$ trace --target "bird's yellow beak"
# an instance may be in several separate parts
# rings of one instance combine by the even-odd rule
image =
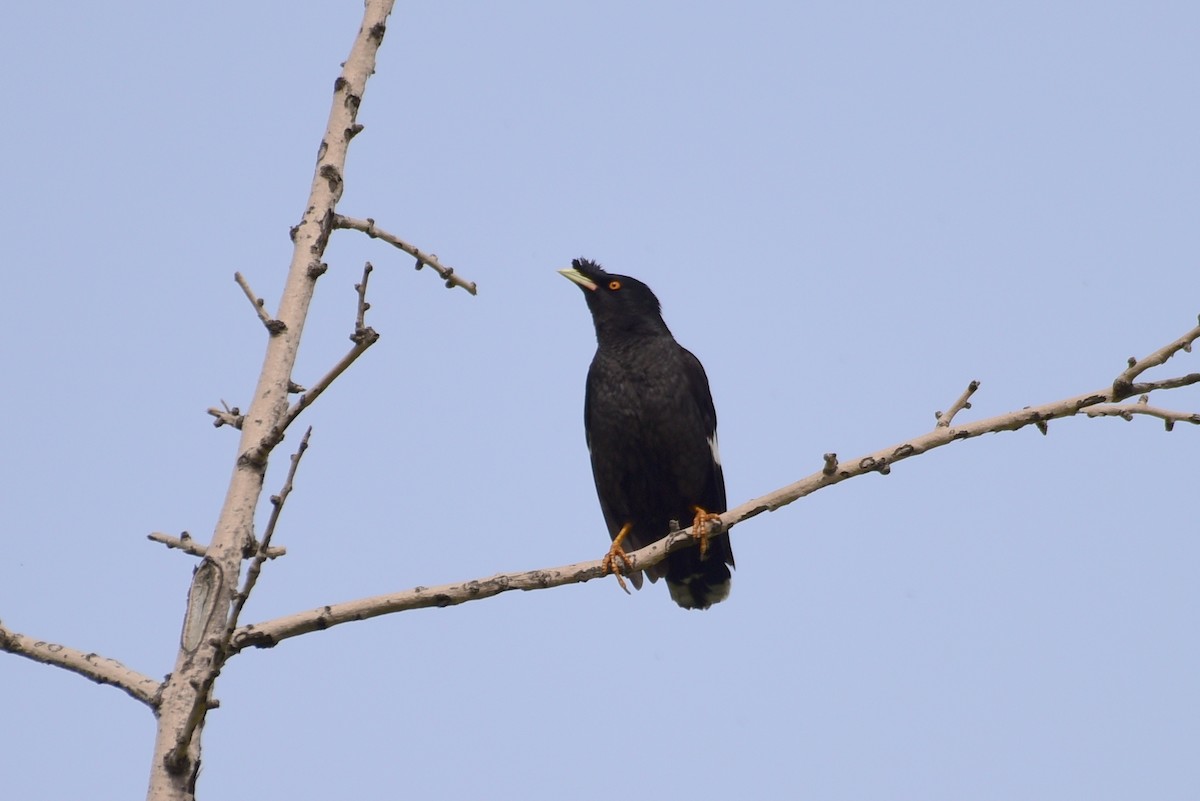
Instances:
[[[597,287],[596,283],[589,279],[579,271],[573,268],[557,270],[560,274],[585,289],[594,291]]]

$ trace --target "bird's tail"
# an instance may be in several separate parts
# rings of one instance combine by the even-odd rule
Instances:
[[[711,538],[706,556],[701,560],[699,548],[687,548],[670,554],[666,561],[665,579],[671,597],[680,607],[688,609],[705,609],[728,598],[731,585],[731,568],[735,564],[727,533]]]

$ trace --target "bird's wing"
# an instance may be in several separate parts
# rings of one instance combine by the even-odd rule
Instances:
[[[584,416],[585,439],[589,455],[591,454],[591,412],[592,384],[590,371],[585,387]]]
[[[597,466],[593,453],[592,444],[592,434],[593,371],[594,363],[592,369],[589,369],[588,379],[585,387],[584,416],[585,437],[589,454],[592,459],[593,474],[597,482],[597,492],[602,512],[611,537],[615,537],[623,524],[607,503],[604,492],[600,490]]]
[[[717,439],[717,417],[706,373],[701,363],[690,351],[680,345],[689,394],[698,408],[706,433],[706,437],[712,458],[712,472],[702,500],[702,504],[708,512],[723,512],[727,510],[725,486]]]

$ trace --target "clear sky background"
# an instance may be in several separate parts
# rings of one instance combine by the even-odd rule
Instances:
[[[650,284],[676,337],[703,360],[714,388],[730,502],[737,504],[818,470],[826,450],[851,458],[925,432],[972,378],[983,383],[963,421],[1106,387],[1125,364],[1188,331],[1200,310],[1200,5],[1182,2],[400,3],[365,97],[340,211],[380,223],[479,282],[474,299],[357,232],[334,237],[294,378],[309,385],[347,349],[362,261],[373,260],[370,321],[383,338],[304,418],[315,430],[278,535],[289,556],[266,567],[245,622],[388,591],[599,558],[608,546],[584,446],[581,403],[594,337],[581,293],[554,272],[581,254]],[[1142,419],[1076,419],[959,444],[826,490],[733,530],[738,567],[730,600],[704,614],[677,609],[660,583],[627,598],[610,580],[355,623],[238,656],[223,673],[205,731],[202,798],[458,798],[1171,799],[1200,798],[1200,547],[1196,519],[1198,428]],[[151,676],[172,669],[193,559],[146,541],[149,531],[211,533],[238,442],[203,413],[221,400],[247,407],[266,337],[231,276],[240,270],[272,306],[277,303],[336,76],[360,22],[360,3],[222,3],[12,4],[0,29],[0,63],[7,77],[0,338],[4,364],[0,618],[14,630],[114,657]],[[10,799],[129,799],[143,795],[155,727],[150,712],[118,691],[0,653],[0,774]],[[1200,411],[1200,390],[1163,394],[1160,405]],[[297,431],[274,460],[267,485],[277,492]],[[1154,377],[1200,370],[1200,355],[1183,355]]]

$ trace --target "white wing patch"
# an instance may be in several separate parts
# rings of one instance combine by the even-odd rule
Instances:
[[[711,436],[706,439],[709,445],[714,463],[719,466],[721,462],[716,432],[714,432]]]

